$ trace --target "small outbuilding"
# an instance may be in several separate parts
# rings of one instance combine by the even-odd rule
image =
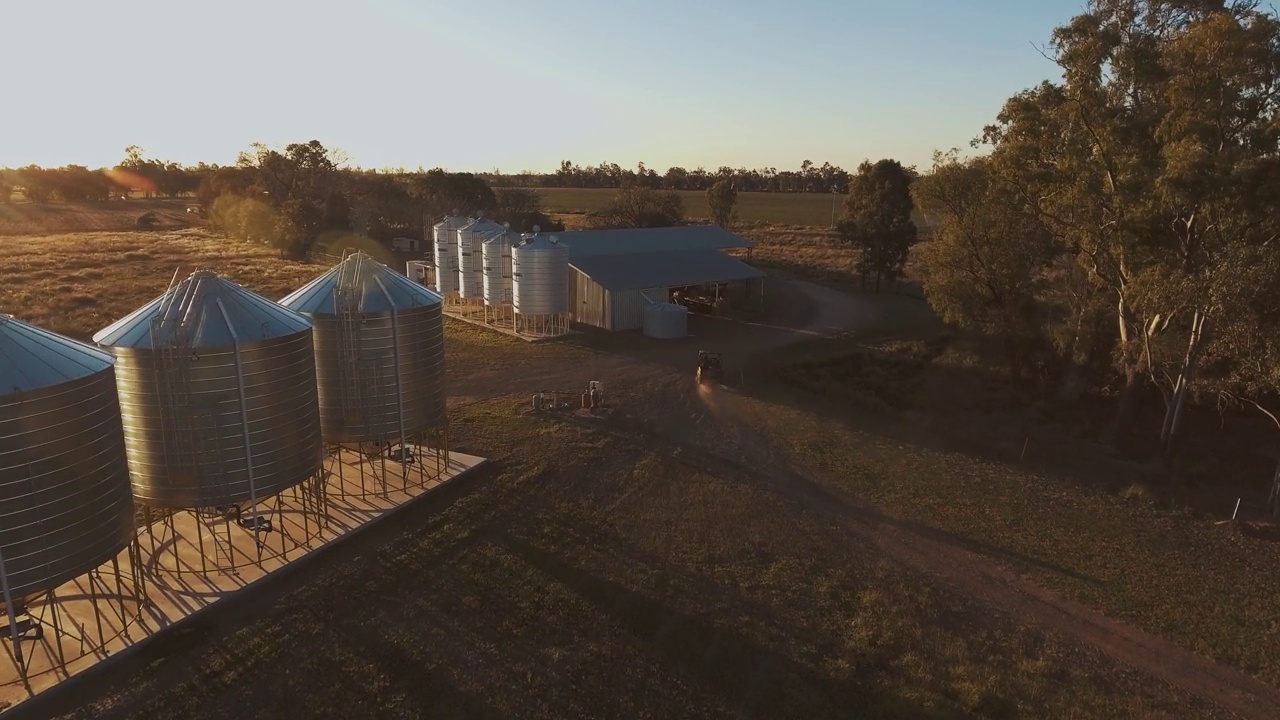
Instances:
[[[420,239],[413,237],[407,237],[403,236],[392,239],[391,244],[393,249],[400,252],[419,252],[421,245]]]

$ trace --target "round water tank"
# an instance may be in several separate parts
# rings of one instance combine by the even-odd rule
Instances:
[[[661,339],[671,339],[685,337],[687,333],[687,323],[688,313],[685,307],[669,303],[655,303],[646,307],[643,314],[643,332],[646,337]]]
[[[553,315],[569,312],[569,249],[555,240],[544,236],[534,236],[514,246],[512,252],[513,304],[516,312],[526,316]]]
[[[442,295],[446,295],[458,292],[458,229],[473,221],[468,218],[455,215],[445,216],[442,221],[433,225],[434,259],[436,269],[435,280],[436,285],[435,290]]]
[[[134,534],[134,513],[112,355],[0,314],[0,580],[13,602],[54,588],[105,563],[127,547]]]
[[[512,248],[521,240],[520,235],[509,230],[486,239],[482,246],[482,262],[484,299],[486,305],[497,306],[511,305],[513,301]]]
[[[396,441],[445,423],[444,358],[444,335],[441,297],[360,252],[355,254],[281,301],[283,306],[312,318],[322,431],[326,440],[338,443]]]
[[[473,299],[483,299],[482,250],[483,241],[492,236],[506,231],[505,227],[491,220],[480,218],[458,229],[458,269],[459,297]]]
[[[175,508],[216,507],[263,499],[302,482],[320,470],[323,457],[311,322],[306,317],[280,306],[210,272],[201,269],[137,311],[95,334],[94,341],[117,354],[116,371],[132,483],[136,500],[153,506]]]

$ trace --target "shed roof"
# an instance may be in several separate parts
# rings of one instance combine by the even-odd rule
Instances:
[[[764,276],[762,272],[739,260],[714,249],[696,249],[696,250],[599,255],[575,258],[570,256],[570,265],[610,291],[620,291],[726,282]]]
[[[719,250],[731,248],[749,248],[753,246],[749,240],[715,225],[694,225],[677,227],[580,231],[549,233],[541,234],[555,239],[569,247],[571,259],[601,255],[667,252],[689,250]]]

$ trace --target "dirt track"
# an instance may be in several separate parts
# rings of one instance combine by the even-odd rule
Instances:
[[[998,561],[966,549],[942,533],[890,517],[873,507],[814,482],[790,467],[780,467],[766,437],[739,419],[745,414],[735,411],[738,395],[722,390],[695,392],[705,402],[721,432],[734,440],[720,462],[729,463],[728,457],[742,458],[734,466],[751,474],[754,481],[777,484],[782,493],[820,508],[850,529],[868,539],[891,558],[930,575],[970,597],[1013,617],[1017,622],[1036,625],[1064,635],[1099,650],[1113,660],[1183,690],[1240,717],[1263,719],[1280,717],[1280,690],[1232,668],[1227,667],[1042,588]],[[797,283],[814,305],[814,317],[805,329],[825,334],[862,331],[878,325],[878,311],[858,299],[808,283]],[[761,343],[761,350],[775,346],[771,338]]]
[[[736,405],[743,400],[734,390],[698,388],[692,380],[692,363],[698,348],[709,347],[725,352],[730,386],[741,381],[734,376],[752,357],[816,335],[865,332],[871,335],[927,326],[920,300],[889,295],[872,302],[807,282],[790,281],[807,302],[804,312],[785,318],[792,328],[773,321],[739,323],[707,318],[691,318],[692,337],[663,346],[640,340],[624,353],[601,353],[587,366],[533,364],[524,371],[530,390],[583,387],[588,379],[602,379],[623,397],[628,414],[611,424],[614,431],[639,435],[674,446],[673,457],[713,473],[741,473],[743,481],[771,487],[782,495],[826,514],[875,546],[893,560],[923,572],[1019,623],[1042,627],[1099,650],[1109,658],[1243,718],[1280,718],[1280,690],[1036,585],[996,559],[971,551],[945,533],[887,516],[877,508],[815,480],[810,470],[782,466],[768,436],[753,427]],[[510,389],[499,382],[500,370],[489,373],[480,371],[454,382],[454,390],[470,398],[497,396]]]

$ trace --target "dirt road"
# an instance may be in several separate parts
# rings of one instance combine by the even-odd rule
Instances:
[[[1179,646],[1107,616],[1038,585],[997,560],[962,547],[954,538],[911,522],[893,518],[870,505],[811,478],[812,470],[779,466],[779,454],[771,448],[769,438],[741,419],[749,415],[740,411],[741,395],[723,390],[703,391],[692,390],[718,425],[712,434],[731,439],[721,445],[715,463],[747,472],[753,481],[772,484],[786,496],[809,503],[873,543],[889,557],[930,575],[970,597],[1013,617],[1017,622],[1037,625],[1091,646],[1117,662],[1183,690],[1240,717],[1263,719],[1280,717],[1280,690],[1233,668],[1218,664]],[[843,333],[885,327],[886,313],[901,313],[903,306],[900,298],[878,303],[808,283],[796,284],[814,304],[813,318],[804,329],[825,334]],[[776,347],[775,337],[768,336],[756,347],[759,352]]]
[[[814,469],[781,466],[769,436],[751,425],[740,390],[699,388],[691,378],[697,348],[722,350],[730,376],[754,358],[791,343],[825,335],[864,333],[874,336],[928,333],[939,325],[921,299],[893,294],[853,296],[812,283],[791,280],[792,304],[804,304],[803,311],[744,321],[691,317],[690,338],[661,344],[639,338],[618,338],[613,348],[593,354],[591,361],[570,366],[558,362],[532,363],[522,369],[530,390],[584,388],[588,379],[601,379],[613,390],[615,404],[626,408],[625,416],[610,425],[616,431],[643,435],[647,442],[669,444],[674,458],[700,465],[707,471],[740,473],[743,481],[771,487],[782,495],[827,514],[898,562],[905,564],[1014,619],[1070,637],[1120,663],[1202,699],[1240,717],[1263,719],[1280,717],[1280,690],[1230,667],[1226,667],[1037,585],[995,558],[975,552],[943,532],[889,516],[859,498],[840,492],[836,482],[823,482]],[[473,368],[450,381],[455,391],[468,399],[499,396],[511,388],[501,380],[510,370]]]

